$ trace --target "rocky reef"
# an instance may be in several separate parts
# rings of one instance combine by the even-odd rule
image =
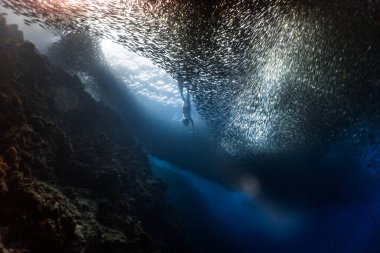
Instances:
[[[50,63],[47,58],[39,54],[32,43],[23,41],[21,33],[16,30],[12,33],[1,16],[0,29],[0,206],[0,252],[8,253],[35,252],[79,252],[190,252],[187,240],[182,236],[179,228],[170,216],[170,210],[164,202],[165,185],[152,175],[149,162],[142,148],[126,128],[123,117],[101,102],[96,102],[84,90],[83,85],[77,77],[72,76]],[[18,34],[17,40],[11,34]]]
[[[18,43],[20,43],[24,41],[24,37],[23,32],[18,29],[18,25],[16,24],[10,24],[8,25],[6,21],[5,15],[4,13],[0,13],[0,28],[1,26],[0,33],[0,39],[7,39],[5,38],[11,39],[17,42]]]

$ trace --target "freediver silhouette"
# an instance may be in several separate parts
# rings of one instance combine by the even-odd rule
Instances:
[[[183,100],[183,104],[182,109],[183,116],[181,120],[184,125],[187,126],[190,124],[191,124],[192,128],[192,133],[194,133],[195,132],[194,123],[191,116],[191,110],[190,93],[188,89],[187,88],[187,92],[186,99],[183,94],[184,84],[182,79],[179,79],[178,82],[178,86],[181,96]]]

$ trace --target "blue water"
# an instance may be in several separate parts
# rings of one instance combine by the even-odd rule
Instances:
[[[338,204],[323,205],[308,209],[294,208],[282,206],[271,200],[258,195],[250,196],[242,192],[226,189],[214,182],[209,181],[190,172],[154,157],[149,157],[155,175],[161,178],[168,186],[166,197],[169,203],[177,213],[183,225],[198,246],[206,252],[239,252],[243,253],[278,252],[310,252],[320,253],[325,252],[358,253],[380,253],[380,196],[375,194],[370,200],[360,201],[342,205]]]

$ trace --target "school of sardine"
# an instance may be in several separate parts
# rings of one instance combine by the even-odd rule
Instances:
[[[368,136],[375,140],[379,140],[380,94],[380,2],[376,0],[319,0],[230,0],[197,1],[175,0],[16,0],[1,0],[1,4],[27,17],[26,24],[36,23],[62,34],[74,31],[86,31],[97,37],[110,39],[149,59],[172,75],[173,79],[182,79],[194,98],[196,108],[214,132],[224,149],[234,155],[242,157],[260,153],[277,153],[323,145],[342,139],[349,139],[355,142],[366,141]]]

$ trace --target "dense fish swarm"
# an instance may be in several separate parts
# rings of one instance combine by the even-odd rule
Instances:
[[[379,89],[380,83],[380,2],[376,0],[297,1],[291,0],[219,0],[210,1],[164,0],[160,1],[118,0],[105,1],[101,0],[2,0],[2,4],[28,17],[27,23],[40,23],[63,33],[75,30],[86,30],[99,37],[111,39],[138,53],[151,59],[177,79],[182,78],[192,93],[198,110],[220,139],[221,145],[230,153],[241,157],[255,153],[280,153],[286,150],[308,147],[328,143],[337,139],[349,136],[354,140],[360,140],[376,128],[378,122],[380,95]],[[352,132],[361,133],[355,137]]]

